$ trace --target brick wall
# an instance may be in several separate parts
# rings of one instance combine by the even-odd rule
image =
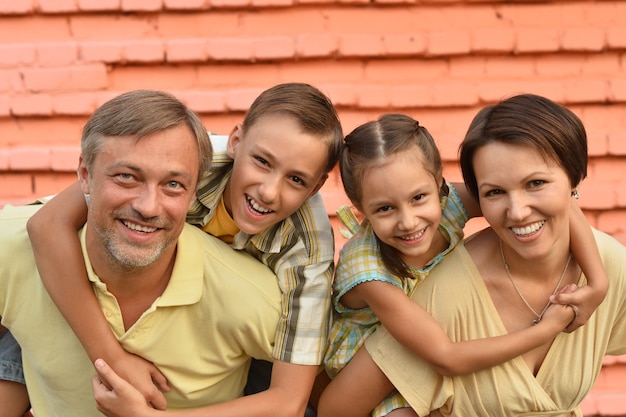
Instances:
[[[174,93],[198,113],[212,132],[228,133],[260,91],[274,84],[289,81],[310,82],[325,91],[336,103],[346,132],[384,112],[400,110],[416,118],[434,134],[445,160],[447,179],[460,180],[455,153],[470,120],[480,107],[517,92],[539,93],[568,106],[583,119],[588,130],[590,155],[589,176],[581,188],[580,203],[592,225],[626,242],[626,2],[602,1],[505,2],[500,0],[91,0],[0,0],[0,205],[22,203],[42,195],[55,193],[75,180],[80,131],[88,115],[99,105],[119,92],[140,88],[163,89]],[[584,403],[585,415],[626,415],[626,360],[611,358],[594,391]],[[336,174],[329,179],[323,190],[330,216],[346,200]],[[470,230],[483,226],[480,221],[473,221]]]

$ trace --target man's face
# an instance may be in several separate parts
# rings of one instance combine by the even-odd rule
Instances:
[[[87,246],[94,268],[105,263],[110,267],[120,270],[134,270],[160,262],[170,262],[174,253],[177,240],[184,226],[187,211],[195,194],[199,167],[197,142],[190,129],[184,124],[138,140],[133,137],[120,137],[106,138],[101,151],[94,160],[92,170],[89,175],[82,159],[79,171],[83,192],[90,195],[87,237]]]

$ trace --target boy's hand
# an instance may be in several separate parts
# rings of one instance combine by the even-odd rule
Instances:
[[[103,359],[97,359],[94,364],[98,375],[92,376],[92,386],[98,410],[109,417],[123,417],[131,416],[135,417],[148,414],[150,410],[142,394],[129,383],[116,374],[110,366]]]
[[[168,392],[170,388],[165,377],[152,363],[136,355],[126,353],[123,357],[115,362],[111,367],[116,371],[119,376],[129,383],[142,394],[146,402],[154,408],[160,410],[165,410],[167,407],[167,401],[162,392]]]
[[[604,298],[606,292],[598,291],[588,285],[579,287],[574,284],[569,284],[554,295],[549,298],[552,303],[572,306],[575,312],[575,317],[564,330],[567,332],[572,332],[587,322],[595,310],[600,304]]]
[[[567,327],[576,317],[576,313],[571,305],[559,304],[552,304],[546,311],[541,321],[541,325],[546,325],[550,323],[555,326],[554,327],[555,334],[564,331]]]

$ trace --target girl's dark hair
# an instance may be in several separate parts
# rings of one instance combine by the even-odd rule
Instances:
[[[342,182],[346,193],[351,202],[359,211],[363,212],[362,201],[365,174],[371,169],[386,163],[390,156],[406,151],[412,151],[419,152],[424,167],[438,182],[442,181],[442,191],[447,195],[447,188],[442,178],[443,169],[440,154],[432,137],[425,127],[419,125],[419,122],[406,115],[398,114],[385,114],[375,121],[371,121],[359,126],[346,136],[341,157],[339,161]],[[408,277],[412,275],[408,266],[401,258],[397,250],[383,242],[376,236],[380,249],[383,262],[389,271],[400,277]]]

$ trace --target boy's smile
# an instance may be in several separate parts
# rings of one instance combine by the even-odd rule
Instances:
[[[319,190],[325,179],[325,171],[328,155],[328,147],[322,139],[312,134],[304,133],[296,120],[289,115],[275,114],[260,118],[244,133],[240,125],[235,128],[229,137],[227,152],[234,161],[232,175],[224,193],[224,203],[230,215],[241,230],[248,234],[257,234],[295,213],[306,200]]]

